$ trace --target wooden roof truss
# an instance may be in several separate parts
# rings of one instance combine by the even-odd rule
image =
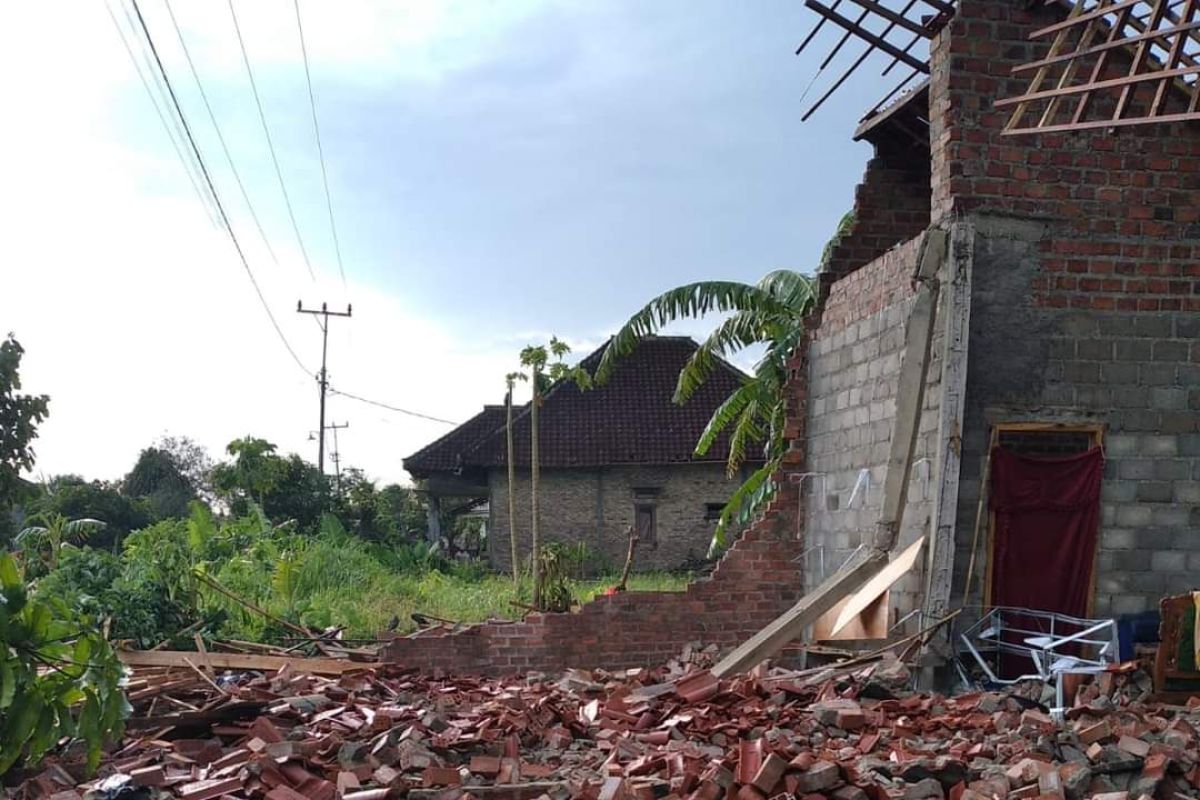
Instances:
[[[828,6],[819,0],[805,0],[805,5],[821,17],[795,52],[802,54],[828,22],[842,34],[818,67],[814,84],[853,37],[866,46],[801,117],[806,122],[875,52],[891,58],[881,73],[886,77],[897,65],[902,65],[910,71],[893,90],[862,118],[866,120],[874,116],[916,79],[930,73],[926,44],[954,15],[954,0],[833,0]]]
[[[1012,109],[1005,135],[1114,128],[1124,126],[1200,119],[1200,0],[1076,0],[1064,21],[1035,30],[1029,38],[1050,43],[1043,58],[1013,67],[1014,75],[1032,75],[1023,95],[997,100],[997,108]],[[1062,4],[1062,0],[1047,0],[1047,4]]]

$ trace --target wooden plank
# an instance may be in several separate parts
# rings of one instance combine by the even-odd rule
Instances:
[[[962,457],[962,434],[964,425],[969,342],[974,235],[974,227],[968,221],[953,224],[946,281],[945,323],[944,327],[937,453],[935,457],[936,490],[930,529],[932,533],[927,554],[924,611],[927,619],[939,619],[947,613],[952,585],[960,474]]]
[[[1127,12],[1146,0],[1123,0],[1123,2],[1097,9],[1046,27],[1036,30],[1029,34],[1029,39],[1037,39],[1059,31],[1068,28],[1096,19],[1101,18],[1109,14],[1119,12]]]
[[[904,29],[926,38],[931,38],[929,30],[904,16],[872,0],[851,0],[863,8]]]
[[[269,671],[276,671],[286,666],[298,673],[308,673],[324,675],[340,675],[346,672],[364,669],[364,664],[339,659],[317,658],[291,658],[253,654],[209,652],[206,660],[215,669],[243,669]],[[172,666],[187,667],[188,660],[195,657],[196,653],[184,651],[119,651],[118,655],[124,664],[135,667],[146,666]]]
[[[1200,22],[1192,22],[1195,11],[1195,0],[1186,0],[1183,14],[1181,18],[1183,24],[1175,27],[1181,31],[1172,43],[1164,69],[1171,69],[1177,68],[1184,53],[1184,46],[1188,38],[1183,32],[1182,29],[1200,25]],[[1171,84],[1170,80],[1164,79],[1157,89],[1149,110],[1149,116],[1155,116],[1161,113],[1166,98],[1166,94]]]
[[[863,549],[856,552],[844,566],[813,591],[807,594],[791,608],[740,645],[713,668],[713,674],[720,677],[745,671],[777,653],[787,644],[801,635],[805,628],[858,588],[883,567],[887,558],[886,553],[870,549]]]
[[[921,285],[909,317],[905,338],[905,349],[902,357],[896,402],[896,411],[884,483],[882,505],[873,547],[886,553],[895,546],[907,498],[907,491],[923,403],[930,353],[938,290],[932,281]]]
[[[1069,36],[1069,29],[1063,28],[1057,35],[1051,45],[1049,52],[1049,57],[1054,58],[1065,44]],[[1048,66],[1042,66],[1038,70],[1024,94],[1028,94],[1039,90],[1048,73]],[[1017,107],[1004,129],[1017,128],[1028,106],[1028,102],[1021,102]],[[1078,1],[1073,6],[1068,18],[1076,17],[1081,13],[1083,6],[1082,0]],[[1023,65],[1013,70],[1027,68]],[[1059,86],[1065,85],[1065,81],[1060,81]]]
[[[871,578],[849,598],[834,624],[831,634],[836,635],[902,577],[909,572],[916,563],[926,539],[922,536]]]
[[[811,641],[818,642],[881,640],[887,639],[890,604],[889,592],[887,590],[836,634],[831,633],[842,611],[851,598],[845,598],[813,623],[811,634]]]
[[[1004,131],[1002,135],[1007,136],[1041,133],[1070,132],[1075,132],[1094,129],[1124,127],[1154,123],[1167,123],[1200,121],[1200,111],[1194,110],[1189,112],[1151,117],[1130,117],[1117,120],[1111,119],[1094,120],[1089,122],[1067,123],[1039,128],[1035,127]]]
[[[805,5],[844,29],[904,63],[927,74],[931,71],[929,65],[917,59],[883,39],[877,36],[859,24],[843,17],[825,6],[816,0],[805,0]]]
[[[1068,53],[1049,56],[1041,60],[1014,66],[1011,72],[1016,73],[1051,66],[1061,62],[1090,57],[1109,50],[1154,40],[1193,30],[1200,29],[1200,22],[1189,22],[1179,25],[1145,32],[1132,36],[1072,51]],[[1179,36],[1175,41],[1183,41],[1187,37]],[[1177,62],[1168,66],[1177,66]]]
[[[1150,51],[1150,40],[1142,40],[1138,45],[1129,72],[1129,77],[1138,76],[1139,71],[1144,68]],[[1133,85],[1128,83],[1123,88],[1112,118],[1119,119],[1123,117],[1132,97]],[[1167,10],[1167,0],[1156,0],[1153,13],[1147,27],[1151,30],[1157,28]],[[1167,69],[1154,72],[1153,75],[1157,76],[1162,73],[1168,73],[1172,70]]]
[[[1077,59],[1072,61],[1065,67],[1057,84],[1058,89],[1070,85],[1071,85],[1083,62]],[[1061,102],[1061,98],[1052,98],[1048,103],[1038,123],[1039,127],[1043,127],[1052,124],[1055,115]],[[1099,28],[1099,20],[1093,20],[1086,25],[1080,39],[1079,47],[1086,47],[1092,40]]]
[[[1072,95],[1100,90],[1125,87],[1134,84],[1200,73],[1200,65],[1172,70],[1163,70],[1146,74],[1132,75],[1075,86],[1032,93],[1018,97],[1006,98],[996,101],[995,106],[1000,107],[1010,106],[1020,102]]]

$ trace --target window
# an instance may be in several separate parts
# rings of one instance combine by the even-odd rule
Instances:
[[[657,487],[633,487],[632,494],[635,501],[650,501],[657,500],[661,494],[661,488]]]
[[[706,503],[704,517],[705,521],[718,521],[724,509],[725,505],[724,503]]]
[[[635,504],[635,528],[638,539],[638,544],[652,549],[657,547],[656,514],[655,506],[651,504]]]

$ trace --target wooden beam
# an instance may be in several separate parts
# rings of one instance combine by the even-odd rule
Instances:
[[[926,38],[930,38],[930,32],[921,25],[894,11],[872,0],[851,0],[864,9],[872,12],[897,26]]]
[[[1060,88],[1071,85],[1083,62],[1077,59],[1070,62],[1064,69],[1056,86]],[[1062,98],[1053,98],[1048,103],[1039,121],[1039,127],[1052,124],[1055,114],[1058,109]],[[1079,47],[1083,48],[1088,46],[1099,29],[1099,20],[1091,20],[1085,27],[1079,42]],[[1009,126],[1015,128],[1016,124]]]
[[[217,669],[276,671],[286,666],[298,673],[308,673],[322,675],[340,675],[346,672],[368,668],[370,665],[340,659],[320,658],[292,658],[253,654],[209,652],[206,657],[206,663]],[[161,666],[188,668],[188,660],[196,657],[197,653],[184,651],[118,651],[118,656],[123,663],[132,667]]]
[[[773,656],[789,643],[801,635],[804,629],[865,583],[887,563],[887,553],[872,549],[863,549],[856,552],[842,568],[814,590],[806,595],[790,609],[751,637],[718,663],[711,672],[719,678],[749,670],[765,659]]]
[[[1114,41],[1110,41],[1063,54],[1049,56],[1039,61],[1018,65],[1012,68],[1013,74],[1049,66],[1066,61],[1088,57],[1109,50],[1179,34],[1200,28],[1200,22],[1188,22],[1188,23],[1146,32]],[[1176,41],[1183,41],[1187,37],[1180,35]],[[1174,68],[1177,64],[1168,64],[1168,68]]]
[[[1138,76],[1139,71],[1145,67],[1147,57],[1150,51],[1150,40],[1141,40],[1138,45],[1129,72],[1130,77]],[[1127,84],[1123,88],[1112,118],[1117,119],[1122,118],[1132,98],[1133,84]],[[1153,13],[1147,27],[1151,30],[1157,28],[1167,10],[1167,0],[1156,0]],[[1169,68],[1152,74],[1157,75],[1161,72],[1170,72]]]
[[[1101,90],[1127,87],[1134,84],[1200,73],[1200,65],[1172,70],[1161,70],[1144,74],[1132,75],[1091,83],[1031,93],[1019,97],[1007,98],[996,101],[996,107],[1004,107],[1027,101],[1078,94]],[[1118,120],[1109,120],[1110,123]]]
[[[1077,123],[1067,123],[1042,127],[1034,127],[1005,131],[1001,134],[1006,136],[1015,135],[1064,132],[1074,132],[1093,129],[1124,127],[1154,123],[1167,123],[1200,121],[1200,111],[1150,117],[1123,118],[1118,120],[1110,119],[1103,119]]]
[[[1094,10],[1035,31],[1029,34],[1029,39],[1035,39],[1096,19],[1101,18],[1111,13],[1120,12],[1127,12],[1146,0],[1124,0],[1121,2]]]
[[[812,10],[891,56],[924,73],[928,74],[930,70],[929,65],[917,59],[858,24],[836,13],[816,0],[805,0],[805,5]]]
[[[886,473],[884,480],[882,506],[873,545],[876,549],[887,553],[896,545],[906,501],[913,454],[915,449],[924,397],[931,347],[938,292],[936,282],[930,281],[921,285],[908,320],[896,399],[896,409]]]
[[[831,636],[836,635],[888,590],[893,584],[910,571],[915,564],[925,542],[925,537],[921,537],[867,581],[849,600],[841,610],[831,631]]]
[[[1042,66],[1036,73],[1024,94],[1038,91],[1048,74],[1048,67]],[[1051,45],[1049,52],[1051,58],[1056,57],[1059,51],[1065,44],[1069,35],[1069,29],[1063,29],[1057,35]],[[1028,103],[1024,102],[1018,105],[1005,127],[1006,130],[1018,127],[1021,120],[1027,109]],[[1081,12],[1083,5],[1081,0],[1073,6],[1069,18],[1078,16]],[[1013,71],[1026,68],[1022,64]],[[1065,81],[1061,81],[1059,85],[1065,85]]]
[[[1184,53],[1184,46],[1188,38],[1181,30],[1179,34],[1172,43],[1169,51],[1167,60],[1164,64],[1165,69],[1177,68]],[[1149,110],[1149,115],[1154,116],[1160,114],[1165,103],[1166,95],[1171,83],[1169,80],[1164,79],[1157,89]],[[1200,24],[1191,22],[1195,12],[1195,0],[1187,0],[1182,18],[1183,25],[1175,27],[1182,28]]]
[[[957,222],[952,225],[950,251],[943,288],[946,292],[938,434],[938,448],[935,460],[936,489],[930,529],[931,533],[926,564],[924,610],[927,619],[944,617],[947,612],[952,586],[965,409],[974,239],[974,226],[968,222]]]

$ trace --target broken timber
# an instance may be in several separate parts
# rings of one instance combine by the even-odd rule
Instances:
[[[712,673],[719,677],[744,671],[771,657],[803,633],[805,629],[844,598],[861,587],[883,569],[898,538],[907,496],[908,483],[917,437],[931,352],[938,293],[937,273],[946,255],[946,231],[931,229],[926,232],[918,255],[915,277],[921,284],[909,316],[899,378],[894,422],[880,518],[872,542],[854,553],[843,567],[780,616],[740,645],[713,668]]]
[[[351,671],[367,668],[371,665],[341,659],[327,658],[292,658],[277,656],[237,653],[210,652],[206,656],[206,664],[216,669],[275,671],[288,666],[297,671],[321,675],[340,675]],[[190,669],[189,660],[196,657],[198,653],[179,651],[119,651],[118,656],[125,665],[136,667],[163,666]]]

